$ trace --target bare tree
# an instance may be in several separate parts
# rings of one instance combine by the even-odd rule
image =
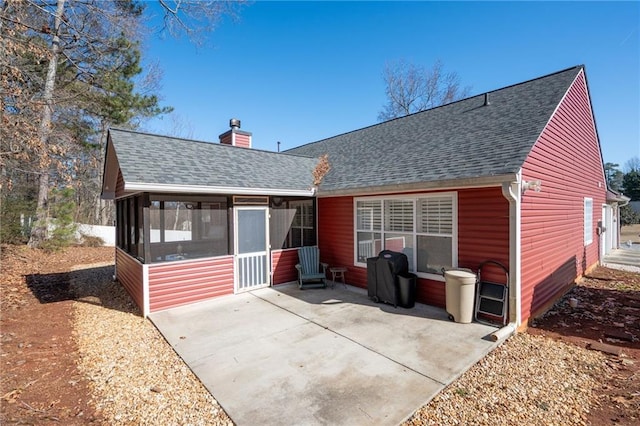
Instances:
[[[158,0],[164,12],[163,19],[164,26],[160,29],[173,37],[179,37],[185,35],[192,43],[201,44],[206,40],[209,34],[213,32],[223,17],[226,16],[233,18],[237,18],[240,8],[245,5],[248,1],[240,0]]]
[[[456,72],[445,72],[441,61],[439,60],[429,69],[408,62],[403,60],[386,64],[383,74],[387,102],[378,116],[378,120],[383,121],[411,114],[455,101],[467,97],[471,87],[461,87],[460,78]]]
[[[625,162],[624,171],[626,173],[636,172],[640,172],[640,157],[635,156],[631,158]]]
[[[26,166],[24,172],[38,177],[36,224],[32,229],[29,246],[37,247],[47,238],[48,196],[50,189],[61,184],[61,179],[78,179],[78,162],[83,162],[87,178],[98,181],[104,143],[108,127],[114,124],[134,126],[141,116],[148,117],[169,112],[169,108],[159,108],[157,96],[137,93],[132,78],[141,72],[139,43],[144,34],[142,15],[145,4],[134,0],[107,2],[99,0],[6,0],[0,4],[0,72],[2,125],[0,129],[0,164],[4,172],[6,162],[20,159]],[[159,0],[164,12],[166,30],[172,35],[186,34],[191,40],[204,39],[223,13],[232,13],[244,2],[214,1]],[[103,206],[99,204],[96,209],[97,217]],[[82,146],[91,146],[92,152],[84,150]],[[0,189],[6,186],[0,181]]]

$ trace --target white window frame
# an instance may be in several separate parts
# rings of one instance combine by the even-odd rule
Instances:
[[[354,244],[353,261],[355,266],[366,268],[366,263],[358,262],[358,232],[373,232],[380,233],[382,244],[384,244],[385,238],[385,234],[393,234],[398,232],[390,231],[385,231],[385,200],[398,199],[412,201],[413,205],[413,225],[414,229],[411,233],[413,240],[413,259],[410,259],[410,265],[416,265],[417,259],[417,239],[418,235],[429,235],[451,237],[452,241],[452,267],[458,267],[458,196],[457,192],[439,192],[435,193],[424,193],[393,195],[389,196],[359,197],[354,197],[353,209],[354,229],[353,238]],[[445,234],[428,234],[416,231],[418,227],[417,216],[417,207],[419,199],[432,198],[440,198],[442,197],[451,197],[452,205],[452,230],[451,235]],[[361,229],[358,228],[358,203],[363,201],[379,201],[381,204],[381,230]],[[411,271],[421,278],[444,282],[444,276],[439,274]]]
[[[593,206],[593,198],[585,197],[583,204],[583,215],[584,237],[584,246],[587,246],[593,243],[593,217],[594,213]]]

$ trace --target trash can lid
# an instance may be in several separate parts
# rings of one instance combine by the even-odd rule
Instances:
[[[450,276],[456,278],[473,278],[477,277],[473,273],[461,270],[448,270],[446,271],[445,272],[445,277]]]

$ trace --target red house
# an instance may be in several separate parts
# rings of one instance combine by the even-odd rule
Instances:
[[[404,252],[417,279],[417,301],[442,307],[446,304],[443,268],[466,267],[475,271],[484,260],[494,260],[508,267],[508,317],[513,326],[520,326],[549,306],[599,261],[601,243],[614,228],[602,222],[607,206],[607,185],[584,66],[576,66],[559,72],[278,153],[250,149],[252,134],[240,130],[239,121],[231,120],[232,129],[220,136],[220,145],[114,129],[109,133],[102,196],[117,200],[117,225],[116,274],[144,313],[218,296],[296,280],[297,247],[318,244],[323,262],[348,267],[347,282],[366,289],[366,259],[385,249]],[[330,170],[322,176],[326,159]]]

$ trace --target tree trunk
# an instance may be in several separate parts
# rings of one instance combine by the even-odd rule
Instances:
[[[44,105],[39,130],[39,134],[40,144],[37,152],[40,170],[37,203],[37,221],[32,230],[28,246],[31,247],[39,247],[46,239],[48,234],[47,230],[48,208],[49,170],[50,161],[48,153],[48,146],[49,140],[52,130],[52,118],[54,105],[53,96],[57,71],[57,64],[60,54],[60,39],[59,35],[62,22],[65,0],[57,0],[57,5],[54,22],[53,36],[51,46],[51,55],[49,61],[43,96]]]
[[[102,171],[103,172],[98,174],[96,185],[98,192],[95,199],[95,224],[100,225],[109,225],[107,215],[107,209],[106,200],[101,199],[101,191],[104,168],[103,166]],[[98,157],[98,163],[101,167],[104,165],[106,145],[108,130],[108,124],[104,120],[101,124],[100,147]]]

